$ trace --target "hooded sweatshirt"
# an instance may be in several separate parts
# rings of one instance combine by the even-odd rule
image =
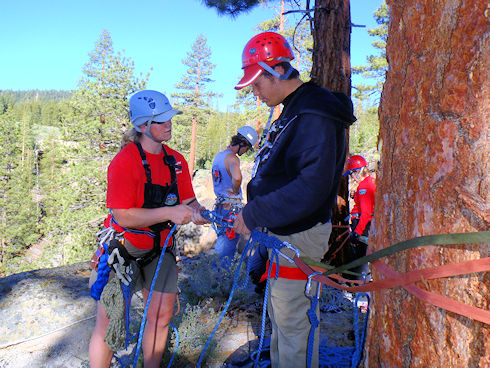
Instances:
[[[262,154],[258,157],[260,161],[255,175],[247,186],[248,203],[243,210],[243,216],[245,223],[250,230],[260,227],[266,227],[276,234],[287,235],[309,229],[319,223],[325,223],[330,220],[344,166],[347,151],[345,131],[356,119],[353,114],[352,101],[344,93],[333,93],[312,83],[304,83],[283,101],[284,108],[280,116],[272,125],[277,131],[271,134],[272,138],[266,144],[270,149],[262,150]]]

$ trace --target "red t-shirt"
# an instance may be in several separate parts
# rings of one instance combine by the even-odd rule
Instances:
[[[366,226],[372,219],[372,215],[374,211],[375,197],[376,186],[374,180],[370,175],[360,182],[354,197],[354,201],[359,208],[360,216],[360,220],[354,231],[361,236]]]
[[[135,144],[131,142],[121,150],[114,158],[111,162],[108,169],[107,207],[113,209],[142,208],[144,201],[144,185],[147,181],[141,157]],[[181,202],[195,196],[192,185],[192,181],[189,172],[188,165],[184,157],[178,152],[165,145],[165,148],[168,154],[175,156],[178,165],[182,165],[182,169],[176,169],[177,183],[180,200]],[[170,168],[164,164],[163,159],[164,156],[163,151],[159,154],[152,154],[145,151],[147,161],[150,166],[152,183],[164,186],[170,184],[171,180]],[[127,232],[123,235],[132,245],[140,249],[151,249],[153,246],[153,237],[143,234],[134,234]],[[163,246],[169,230],[164,230],[161,234],[161,245]],[[109,215],[105,222],[105,226],[109,226],[111,216]],[[118,231],[122,231],[122,228],[114,224],[114,228]],[[143,230],[150,231],[150,228],[141,228],[137,230]]]

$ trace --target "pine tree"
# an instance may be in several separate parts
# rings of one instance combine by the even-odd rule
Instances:
[[[364,78],[374,80],[375,84],[373,85],[359,84],[353,87],[358,91],[354,93],[354,97],[361,100],[367,99],[369,96],[374,95],[379,99],[385,79],[385,75],[387,70],[388,65],[386,57],[386,42],[388,34],[389,10],[385,1],[380,6],[374,13],[374,18],[379,26],[368,30],[369,35],[378,38],[371,43],[373,47],[378,50],[378,55],[368,55],[366,65],[354,66],[352,70],[354,74],[361,74]]]
[[[122,134],[128,127],[128,96],[138,90],[145,88],[146,81],[135,77],[133,61],[114,52],[110,35],[104,30],[96,44],[95,49],[89,53],[90,59],[83,69],[83,76],[80,81],[79,89],[75,91],[70,104],[72,111],[64,115],[59,123],[59,130],[44,130],[47,136],[42,145],[43,155],[41,164],[42,180],[42,188],[44,192],[43,205],[45,216],[42,225],[46,240],[46,259],[51,261],[52,265],[63,264],[87,259],[94,248],[94,236],[106,213],[105,202],[107,166],[115,154],[119,150]]]
[[[73,140],[92,141],[91,149],[100,150],[108,149],[113,152],[118,149],[121,135],[128,127],[128,96],[137,91],[145,88],[149,72],[143,80],[134,76],[134,62],[129,58],[124,57],[120,52],[114,52],[111,36],[107,30],[103,30],[93,50],[89,54],[90,59],[83,67],[83,76],[79,82],[79,88],[75,92],[71,102],[74,109],[77,127]]]
[[[25,106],[24,119],[18,120],[22,104],[18,106],[16,114],[12,109],[0,117],[0,240],[1,247],[0,252],[0,270],[1,274],[23,271],[25,266],[22,261],[26,249],[37,241],[40,236],[38,231],[39,211],[35,197],[35,175],[34,168],[36,157],[33,149],[34,141],[30,122],[28,119],[30,112],[29,106]]]
[[[210,102],[212,98],[216,96],[216,93],[206,90],[207,84],[214,81],[210,78],[215,67],[210,61],[212,53],[210,48],[206,44],[207,40],[205,36],[200,34],[195,41],[191,48],[191,51],[187,53],[187,58],[182,60],[182,63],[188,67],[187,72],[182,79],[175,87],[182,91],[172,94],[172,97],[177,97],[179,105],[182,105],[185,109],[186,116],[191,116],[191,124],[187,121],[185,117],[178,117],[175,121],[186,121],[182,127],[191,127],[190,132],[186,130],[187,136],[191,135],[189,161],[189,169],[192,175],[195,163],[196,144],[196,140],[198,132],[198,125],[203,126],[208,122],[210,110]],[[175,131],[177,140],[179,134],[184,133]]]
[[[362,75],[364,78],[374,80],[375,84],[370,85],[360,84],[354,86],[355,91],[354,96],[357,100],[355,110],[358,121],[352,126],[349,144],[351,153],[359,153],[363,155],[369,155],[377,151],[377,140],[379,128],[378,111],[378,101],[385,79],[385,74],[387,69],[386,50],[387,29],[389,20],[389,10],[385,1],[383,2],[378,9],[374,12],[374,16],[379,26],[368,30],[369,35],[378,38],[372,44],[378,51],[378,55],[371,55],[367,57],[368,64],[360,66],[353,67],[353,73]],[[376,153],[370,160],[377,160],[378,158]],[[371,99],[370,96],[375,96],[375,99]]]

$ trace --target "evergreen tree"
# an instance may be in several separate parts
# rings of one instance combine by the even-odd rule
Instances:
[[[377,113],[377,106],[364,106],[362,100],[357,100],[355,107],[355,114],[358,119],[356,123],[351,126],[349,136],[349,148],[350,154],[360,154],[367,157],[368,161],[373,161],[379,158],[377,151],[377,140],[379,129],[379,121]]]
[[[128,104],[127,97],[135,91],[145,88],[146,80],[134,77],[134,63],[113,50],[112,41],[108,32],[104,30],[96,44],[95,49],[89,53],[90,59],[83,69],[84,74],[70,104],[73,110],[62,117],[58,130],[53,129],[39,128],[44,134],[42,149],[43,157],[41,162],[44,219],[42,227],[46,240],[46,260],[50,260],[52,265],[68,263],[87,259],[94,248],[94,235],[106,214],[105,201],[107,165],[120,148],[122,134],[128,127]]]
[[[367,65],[355,66],[352,68],[354,74],[361,74],[364,78],[374,80],[375,84],[372,85],[360,84],[353,86],[357,90],[353,95],[358,99],[363,100],[374,94],[378,99],[381,94],[382,88],[385,80],[385,76],[388,65],[386,57],[386,42],[388,34],[389,10],[385,1],[380,6],[374,13],[374,18],[379,26],[368,30],[369,35],[378,38],[372,42],[372,46],[378,50],[378,54],[367,56]]]
[[[36,181],[34,168],[36,160],[35,152],[32,147],[34,141],[30,123],[28,119],[19,120],[12,110],[0,116],[0,242],[1,246],[0,253],[0,274],[19,272],[25,270],[22,258],[27,248],[36,242],[40,236],[38,231],[39,213],[39,208],[37,204],[35,186]],[[25,106],[25,117],[29,117],[29,106]]]
[[[185,124],[179,124],[181,130],[175,129],[174,134],[177,141],[181,138],[181,133],[191,137],[190,146],[177,147],[185,152],[189,150],[189,168],[192,175],[195,163],[196,141],[198,130],[203,129],[209,120],[210,113],[211,99],[216,96],[216,93],[207,90],[207,84],[214,81],[210,78],[215,67],[210,61],[212,53],[210,48],[206,44],[207,40],[205,36],[201,34],[197,38],[191,48],[191,51],[187,53],[187,58],[182,60],[182,63],[188,67],[187,72],[182,78],[181,82],[174,86],[181,91],[171,95],[178,99],[178,105],[185,109],[185,116],[174,119]],[[190,115],[191,121],[187,120]]]
[[[113,153],[118,149],[121,135],[128,127],[128,96],[137,91],[145,88],[150,73],[143,80],[134,76],[134,63],[131,59],[114,52],[112,40],[108,31],[103,30],[93,50],[89,54],[90,59],[83,67],[83,76],[79,82],[79,88],[75,92],[71,102],[74,109],[76,129],[72,139],[92,143],[91,148],[97,150],[103,150],[107,148]]]
[[[350,128],[350,149],[351,153],[357,153],[367,155],[373,154],[373,159],[377,159],[377,152],[377,140],[379,128],[378,111],[378,99],[381,94],[382,89],[385,79],[385,74],[387,70],[386,49],[387,29],[389,21],[389,10],[385,1],[383,2],[378,9],[374,12],[374,16],[379,26],[368,30],[368,34],[378,39],[371,44],[378,50],[378,55],[371,55],[367,57],[368,64],[360,66],[353,67],[354,74],[361,74],[364,78],[374,80],[375,84],[369,85],[364,84],[354,85],[355,91],[354,96],[357,100],[355,110],[358,121]],[[374,95],[379,97],[373,100],[369,97]]]

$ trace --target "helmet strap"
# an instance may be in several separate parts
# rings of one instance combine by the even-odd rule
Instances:
[[[264,62],[260,61],[257,64],[259,65],[265,70],[274,76],[280,79],[281,80],[287,80],[291,74],[293,69],[291,66],[288,69],[284,74],[281,74],[276,71],[271,67]],[[284,58],[278,58],[278,61],[288,61],[289,63],[289,59],[281,60]]]
[[[152,140],[157,143],[161,143],[161,141],[159,141],[153,137],[150,131],[152,121],[150,118],[147,123],[147,128],[144,133],[147,136]],[[152,117],[153,119],[153,116]]]

